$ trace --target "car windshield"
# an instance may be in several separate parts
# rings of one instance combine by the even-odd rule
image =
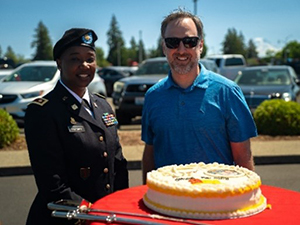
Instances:
[[[244,65],[244,63],[242,59],[240,58],[229,58],[225,60],[225,66],[235,66]]]
[[[14,71],[12,74],[5,78],[4,82],[18,81],[19,82],[29,81],[40,82],[46,82],[51,80],[54,76],[57,70],[57,67],[55,66],[25,66],[27,67],[23,67],[18,70]]]
[[[255,85],[259,86],[272,85],[289,85],[291,82],[291,80],[287,69],[271,69],[261,70],[257,69],[259,70],[245,70],[240,73],[235,80],[238,85]]]
[[[140,65],[140,66],[136,72],[135,71],[135,75],[139,76],[140,75],[158,75],[162,74],[163,75],[167,75],[170,69],[169,65],[167,61],[155,61],[151,62],[146,62]]]

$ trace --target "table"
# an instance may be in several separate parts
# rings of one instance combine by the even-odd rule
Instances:
[[[266,224],[282,224],[286,225],[293,224],[299,224],[300,216],[300,192],[293,191],[266,185],[262,185],[261,188],[263,194],[267,199],[267,203],[271,205],[272,209],[266,209],[262,212],[253,216],[238,219],[218,220],[197,220],[197,222],[208,224],[220,224],[224,225],[239,224],[247,225],[260,224],[268,225]],[[142,198],[147,190],[147,186],[145,185],[134,187],[113,193],[97,201],[93,206],[93,208],[117,211],[130,212],[141,214],[150,214],[155,212],[147,208],[144,204]],[[166,221],[164,220],[158,220],[148,219],[152,221],[168,224],[180,225],[184,223]],[[92,222],[88,225],[100,225],[106,223],[98,222]],[[149,220],[143,218],[138,219]],[[114,222],[109,224],[115,224]]]

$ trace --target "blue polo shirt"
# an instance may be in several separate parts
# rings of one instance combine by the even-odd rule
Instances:
[[[167,77],[156,84],[149,89],[145,96],[145,102],[143,107],[142,124],[142,139],[146,144],[153,145],[154,149],[154,156],[156,168],[167,165],[176,164],[184,164],[194,162],[206,162],[204,163],[216,162],[228,164],[234,164],[230,142],[241,142],[257,135],[256,126],[250,111],[245,100],[242,92],[238,85],[222,76],[205,69],[201,64],[201,71],[191,86],[185,89],[180,87],[173,82],[171,71]]]

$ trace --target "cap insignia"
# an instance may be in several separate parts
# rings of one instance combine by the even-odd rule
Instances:
[[[92,32],[90,32],[82,36],[82,39],[83,43],[87,44],[91,44],[93,41]]]

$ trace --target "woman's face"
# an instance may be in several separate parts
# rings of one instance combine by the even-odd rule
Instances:
[[[64,84],[73,91],[81,97],[84,95],[86,88],[93,79],[95,74],[96,66],[96,56],[95,51],[88,47],[80,46],[72,46],[64,51],[60,58],[57,61],[57,65],[61,72],[61,78]]]

